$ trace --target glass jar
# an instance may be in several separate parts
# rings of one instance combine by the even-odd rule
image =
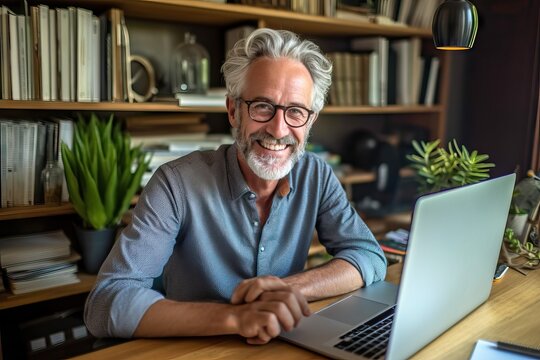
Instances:
[[[177,46],[173,53],[171,71],[171,81],[173,94],[183,93],[206,94],[209,84],[209,56],[207,50],[202,46],[196,42],[196,36],[186,31],[184,43]]]
[[[48,160],[44,168],[41,173],[41,179],[43,184],[44,196],[44,203],[51,205],[61,205],[62,190],[62,186],[63,182],[64,172],[62,168],[58,163],[58,161]]]

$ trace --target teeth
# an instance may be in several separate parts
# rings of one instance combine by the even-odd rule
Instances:
[[[286,147],[287,146],[282,144],[278,144],[267,142],[262,142],[262,141],[258,143],[263,147],[269,150],[276,151],[284,150]]]

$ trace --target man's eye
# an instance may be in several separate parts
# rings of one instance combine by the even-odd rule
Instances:
[[[303,117],[307,116],[307,112],[304,109],[296,107],[293,107],[288,109],[288,114],[291,116],[299,117]]]
[[[271,104],[265,103],[255,103],[254,106],[257,111],[263,111],[270,112],[273,110],[273,106]]]

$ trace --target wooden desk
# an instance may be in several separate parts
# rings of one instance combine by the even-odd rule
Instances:
[[[477,339],[502,340],[540,347],[540,318],[537,313],[540,308],[540,270],[532,271],[527,277],[511,269],[504,278],[494,285],[489,300],[472,313],[415,355],[413,359],[432,359],[436,358],[453,359],[467,359]],[[243,339],[237,336],[220,336],[201,338],[147,339],[138,339],[81,356],[79,359],[226,359],[277,359],[282,360],[323,359],[324,357],[276,339],[264,346],[251,346],[246,344]],[[387,280],[396,283],[400,280],[401,264],[394,264],[389,269]],[[319,309],[335,299],[329,299],[310,304],[314,310]]]

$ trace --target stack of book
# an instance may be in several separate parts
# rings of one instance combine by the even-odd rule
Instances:
[[[80,259],[80,255],[73,251],[70,246],[70,241],[62,231],[55,231],[8,237],[0,239],[0,263],[7,288],[14,294],[21,294],[64,285],[76,283],[80,281],[76,274],[78,269],[76,262]]]
[[[234,140],[229,134],[208,134],[209,130],[209,126],[204,121],[204,115],[195,113],[189,114],[178,114],[171,114],[149,115],[128,117],[124,119],[125,127],[126,131],[130,133],[133,146],[142,146],[142,149],[152,155],[148,171],[143,176],[142,183],[143,187],[148,181],[158,167],[168,162],[198,150],[214,150],[224,144],[232,144]]]
[[[402,262],[406,253],[407,245],[408,243],[409,231],[402,229],[398,229],[394,231],[387,232],[383,238],[384,239],[379,240],[379,243],[386,256],[389,261],[398,262]]]

